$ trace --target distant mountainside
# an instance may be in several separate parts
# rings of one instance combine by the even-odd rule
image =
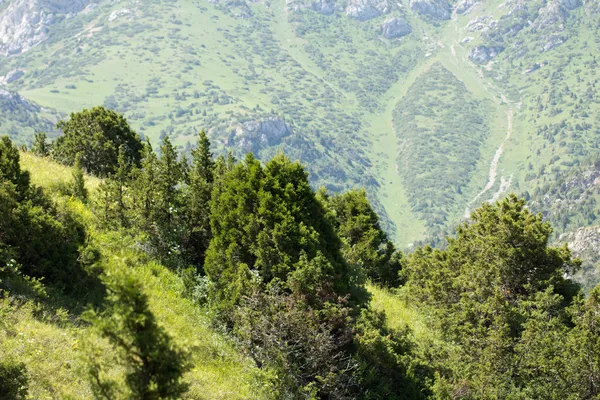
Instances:
[[[582,180],[588,160],[596,155],[600,138],[600,107],[598,54],[600,49],[600,4],[590,0],[402,0],[393,2],[388,0],[144,0],[0,0],[0,129],[21,143],[27,142],[35,130],[51,130],[55,121],[73,111],[101,104],[122,112],[139,132],[155,141],[168,134],[183,152],[190,150],[196,130],[206,128],[217,151],[233,150],[237,156],[249,151],[264,159],[282,150],[307,165],[313,183],[335,191],[355,186],[365,186],[391,232],[402,247],[439,233],[463,220],[478,205],[513,191],[533,198],[532,207],[548,214],[559,235],[595,224],[600,211],[596,200],[578,200],[589,188],[560,198],[559,181],[571,173]],[[596,188],[600,181],[592,180],[589,187]]]

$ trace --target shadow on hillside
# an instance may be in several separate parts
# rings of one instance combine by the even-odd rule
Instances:
[[[54,284],[44,285],[43,280],[33,279],[22,274],[17,270],[11,270],[7,268],[0,271],[0,299],[9,298],[12,306],[17,308],[28,303],[33,304],[33,316],[41,322],[60,325],[81,323],[80,316],[87,308],[92,307],[97,308],[102,306],[106,292],[105,286],[96,274],[84,271],[81,277],[73,287],[68,288]]]

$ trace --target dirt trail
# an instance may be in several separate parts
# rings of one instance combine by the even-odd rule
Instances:
[[[488,182],[482,191],[473,199],[469,202],[465,211],[464,217],[469,219],[470,213],[470,206],[483,196],[487,192],[493,187],[496,181],[498,164],[501,157],[506,143],[510,138],[512,134],[512,126],[513,110],[511,106],[507,113],[507,133],[505,138],[498,148],[492,160],[490,165]],[[504,94],[502,96],[503,100],[505,100]]]

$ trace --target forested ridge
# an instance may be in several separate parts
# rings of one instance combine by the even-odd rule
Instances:
[[[73,114],[57,126],[64,134],[52,142],[38,132],[30,148],[19,149],[7,136],[0,139],[0,398],[14,399],[41,398],[154,399],[259,399],[586,399],[600,396],[600,288],[591,289],[587,296],[572,278],[582,266],[566,246],[550,246],[554,228],[515,194],[481,206],[448,237],[445,248],[418,247],[408,254],[398,250],[383,229],[365,190],[355,189],[338,194],[311,187],[306,169],[280,152],[262,163],[250,153],[240,160],[231,154],[215,156],[207,135],[202,131],[189,155],[181,155],[166,135],[156,149],[136,133],[122,115],[101,106]]]

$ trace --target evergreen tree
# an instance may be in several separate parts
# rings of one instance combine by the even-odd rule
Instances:
[[[184,246],[189,260],[197,266],[202,266],[204,262],[204,256],[209,244],[211,236],[210,223],[210,204],[215,164],[212,158],[213,156],[210,150],[210,143],[204,131],[201,131],[199,138],[197,147],[192,152],[192,164],[188,174],[188,185],[185,191],[185,206],[184,211],[186,215],[186,228],[184,242]]]
[[[340,242],[308,182],[307,174],[299,163],[292,163],[280,153],[264,167],[249,153],[244,163],[236,165],[220,179],[213,192],[211,218],[213,237],[207,253],[206,272],[215,283],[219,299],[226,307],[237,303],[254,270],[266,285],[274,279],[295,286],[311,301],[319,303],[336,294],[343,296],[352,291],[354,302],[363,298],[355,276],[342,257],[340,250]],[[232,282],[239,286],[234,289]]]
[[[42,157],[46,157],[49,153],[47,142],[47,136],[45,132],[37,132],[34,136],[34,141],[31,150],[35,155]]]
[[[330,196],[323,190],[319,191],[318,196],[320,200],[329,211],[329,218],[343,243],[342,252],[348,263],[361,270],[369,278],[373,281],[388,286],[396,286],[399,282],[399,272],[401,268],[402,255],[397,251],[385,232],[380,227],[379,218],[371,206],[364,189],[360,190],[352,190],[338,195]]]
[[[24,363],[19,363],[9,359],[4,358],[4,359],[0,361],[0,399],[13,400],[23,400],[27,398],[28,386],[28,379],[26,373],[26,369]]]
[[[181,250],[181,240],[185,231],[182,201],[183,168],[178,160],[178,155],[168,136],[165,136],[160,147],[161,156],[156,163],[155,177],[156,191],[156,202],[153,214],[153,222],[158,233],[152,237],[153,243],[161,258],[172,265],[178,263]]]
[[[170,336],[158,324],[149,308],[147,296],[143,293],[141,285],[130,276],[123,274],[108,282],[108,298],[109,308],[100,315],[90,310],[83,317],[93,323],[103,337],[107,338],[111,344],[119,349],[127,369],[126,381],[131,393],[130,398],[143,400],[160,399],[179,399],[187,390],[187,386],[181,382],[182,375],[189,369],[188,355],[174,345]],[[92,364],[89,370],[92,385],[96,394],[112,398],[114,387],[100,378],[99,366]]]
[[[157,163],[156,173],[157,205],[157,224],[167,230],[174,229],[173,221],[179,211],[181,205],[181,201],[179,187],[183,177],[182,168],[179,162],[177,153],[168,136],[165,136],[160,147],[160,152],[161,156]]]
[[[130,201],[127,194],[127,186],[130,181],[130,165],[128,164],[125,146],[120,146],[116,170],[105,181],[100,184],[99,191],[99,208],[104,222],[109,226],[114,224],[126,228],[130,227]]]
[[[75,284],[84,276],[78,261],[78,250],[85,240],[85,230],[72,216],[68,210],[58,209],[40,189],[30,185],[28,173],[21,170],[18,150],[6,136],[0,140],[0,249],[11,249],[10,253],[22,264],[22,272],[31,277],[44,278],[45,282],[58,283],[69,289],[75,288]]]
[[[466,397],[483,398],[506,398],[515,388],[519,365],[514,357],[515,347],[521,338],[529,304],[545,292],[561,297],[568,305],[578,290],[578,286],[563,277],[577,270],[579,261],[572,260],[568,249],[548,247],[548,242],[552,232],[550,225],[542,221],[541,215],[534,215],[525,206],[525,202],[512,195],[494,205],[485,204],[471,215],[472,223],[460,225],[455,238],[448,238],[448,249],[434,250],[429,247],[416,250],[409,258],[406,268],[409,292],[419,306],[435,317],[437,327],[447,340],[460,347],[442,363],[445,367],[438,385],[438,396],[445,392],[464,392]]]
[[[136,226],[144,232],[150,233],[153,227],[158,205],[157,194],[157,168],[158,160],[156,155],[149,140],[147,140],[143,148],[140,168],[133,171],[132,187],[133,209],[133,215]]]
[[[30,180],[29,173],[26,171],[22,171],[20,167],[20,157],[18,149],[12,143],[8,136],[4,136],[0,138],[0,181],[5,181],[14,185],[19,200],[22,200],[27,194],[29,190]]]
[[[81,165],[80,158],[78,157],[73,168],[72,177],[73,175],[72,190],[73,196],[79,199],[84,202],[88,200],[88,192],[85,186],[85,182],[84,173],[83,169]]]
[[[73,165],[77,156],[81,155],[82,167],[89,173],[104,177],[115,173],[118,166],[119,149],[123,146],[127,165],[139,165],[142,144],[140,138],[131,128],[124,117],[120,114],[102,107],[95,107],[90,110],[85,109],[78,113],[72,113],[68,121],[60,121],[56,126],[64,132],[53,144],[53,157],[62,164]]]

